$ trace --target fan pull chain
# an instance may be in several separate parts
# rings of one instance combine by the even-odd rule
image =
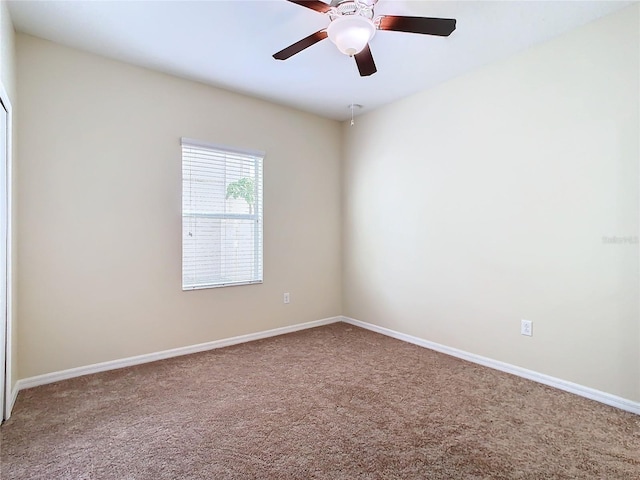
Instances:
[[[351,112],[351,116],[350,125],[353,126],[355,125],[354,112],[355,109],[361,109],[363,105],[352,103],[347,107],[349,108]]]

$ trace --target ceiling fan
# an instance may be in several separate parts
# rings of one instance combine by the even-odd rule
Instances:
[[[384,15],[374,16],[374,7],[378,0],[332,0],[330,4],[317,0],[286,0],[329,16],[331,22],[326,29],[319,30],[273,55],[276,60],[285,60],[311,46],[328,37],[337,47],[344,54],[355,58],[356,63],[361,76],[370,76],[377,71],[369,45],[370,41],[377,30],[386,30],[442,36],[448,36],[456,29],[456,19]]]

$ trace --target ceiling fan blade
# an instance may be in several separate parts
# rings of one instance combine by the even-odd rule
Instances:
[[[320,41],[328,37],[326,30],[323,29],[310,35],[282,50],[273,55],[274,58],[278,60],[284,60],[296,54]]]
[[[362,51],[355,55],[355,60],[359,71],[361,76],[369,76],[377,72],[377,70],[370,48],[367,44]]]
[[[332,9],[330,5],[319,0],[288,0],[289,2],[294,3],[299,5],[316,11],[321,13],[325,13]]]
[[[423,17],[394,16],[390,15],[384,15],[380,17],[379,29],[431,35],[444,36],[448,36],[456,29],[456,19],[450,19]]]

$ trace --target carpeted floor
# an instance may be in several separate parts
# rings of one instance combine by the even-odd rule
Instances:
[[[640,417],[598,403],[345,324],[333,325],[227,348],[69,380],[20,392],[12,418],[1,427],[1,479],[118,479],[456,479],[640,479]]]

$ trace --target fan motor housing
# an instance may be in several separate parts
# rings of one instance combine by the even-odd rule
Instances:
[[[329,13],[330,17],[333,19],[343,16],[358,15],[369,19],[373,19],[374,13],[373,8],[377,0],[332,0],[331,5],[332,9]]]

